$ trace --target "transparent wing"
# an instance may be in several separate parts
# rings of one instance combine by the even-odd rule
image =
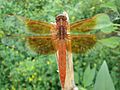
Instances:
[[[99,14],[95,16],[91,18],[90,18],[80,21],[75,22],[75,23],[70,24],[70,28],[72,33],[88,32],[89,31],[95,29],[99,29],[107,27],[112,25],[112,24],[110,20],[108,15],[104,14]]]
[[[5,15],[8,16],[15,16],[17,19],[25,24],[27,28],[27,31],[33,33],[41,35],[42,34],[46,34],[46,35],[50,34],[50,30],[53,25],[53,24],[48,23],[43,21],[36,20],[32,20],[28,18],[23,17],[16,15]]]

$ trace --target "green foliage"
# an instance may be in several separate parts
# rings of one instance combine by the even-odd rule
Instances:
[[[118,0],[79,0],[81,1],[75,0],[0,0],[0,86],[1,90],[18,90],[16,89],[23,90],[23,89],[30,90],[60,90],[60,84],[57,70],[56,57],[53,55],[37,55],[31,52],[26,47],[25,42],[24,44],[25,38],[20,37],[16,39],[8,37],[9,38],[4,38],[5,35],[18,34],[24,34],[26,29],[25,25],[15,17],[13,16],[8,16],[12,14],[13,14],[33,19],[34,20],[41,20],[49,22],[54,22],[55,20],[55,16],[58,14],[64,12],[62,11],[67,11],[69,15],[71,23],[82,19],[91,17],[99,13],[105,13],[110,16],[110,20],[108,16],[102,17],[97,21],[103,26],[107,23],[109,27],[100,28],[96,28],[98,29],[94,32],[90,32],[92,33],[101,32],[103,33],[98,36],[103,37],[105,38],[99,41],[93,49],[89,51],[84,55],[73,55],[74,64],[75,78],[76,83],[80,90],[94,90],[93,88],[96,82],[97,83],[103,82],[97,86],[103,85],[104,79],[100,79],[102,80],[100,81],[97,80],[95,83],[96,76],[100,78],[101,76],[100,74],[108,75],[106,79],[108,78],[109,82],[112,79],[116,90],[120,90],[120,80],[118,76],[120,75],[120,43],[120,39],[118,34],[120,31],[114,25],[113,22],[117,25],[120,21],[120,16],[119,18],[120,12],[120,4],[119,6],[120,1]],[[104,63],[101,68],[105,68],[104,69],[102,73],[100,67],[104,60],[106,61],[108,65],[109,66],[107,70],[106,64]],[[110,69],[109,70],[111,77],[111,79],[110,77],[109,79],[108,69]],[[111,87],[112,85],[108,82],[107,86]],[[106,37],[104,37],[104,34],[111,34]],[[113,36],[112,38],[113,34],[111,33],[118,33]],[[94,73],[97,72],[99,73]],[[116,21],[117,18],[117,22]]]
[[[120,38],[118,37],[110,37],[112,38],[103,39],[99,41],[101,44],[111,48],[116,48],[120,43]]]
[[[96,72],[95,68],[91,69],[90,68],[89,64],[85,70],[83,77],[83,83],[84,87],[90,86],[93,82],[93,80],[95,76],[95,70]]]
[[[102,29],[103,28],[112,26],[112,22],[110,20],[109,16],[105,14],[98,14],[98,15],[96,15],[96,17],[97,19],[96,19],[96,22],[98,25],[96,25],[95,29]],[[98,18],[97,17],[98,17]]]
[[[106,62],[104,61],[97,75],[96,80],[94,87],[94,90],[115,90],[112,80],[110,76],[108,68]]]
[[[117,7],[114,0],[110,0],[112,1],[101,4],[101,7],[108,8],[109,8],[114,11],[117,12],[117,10],[118,12]]]

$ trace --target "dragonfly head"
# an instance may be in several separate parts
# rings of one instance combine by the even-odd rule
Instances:
[[[56,22],[61,20],[66,21],[67,19],[67,18],[64,14],[60,14],[56,16]]]
[[[66,26],[67,22],[67,17],[63,14],[58,14],[60,15],[56,16],[56,24],[59,26]]]

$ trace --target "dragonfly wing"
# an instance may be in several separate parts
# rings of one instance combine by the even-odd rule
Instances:
[[[71,41],[72,52],[77,53],[84,53],[89,49],[90,49],[95,45],[96,41],[96,36],[94,35],[81,35],[77,36],[72,36],[71,39],[72,43]]]
[[[90,18],[80,21],[78,21],[70,25],[71,32],[74,33],[74,32],[77,33],[83,32],[87,32],[93,29],[99,29],[110,26],[111,25],[113,24],[111,22],[108,15],[104,14],[99,14],[95,16],[91,18]]]
[[[27,19],[26,21],[26,25],[28,29],[28,31],[36,34],[50,34],[50,29],[51,31],[52,24],[51,24],[44,22],[40,21],[30,20]]]
[[[27,27],[27,30],[30,32],[37,34],[50,34],[50,30],[53,24],[48,23],[43,21],[33,20],[23,17],[16,15],[9,15],[12,16],[16,16],[18,20],[21,20],[19,21],[24,22]]]
[[[29,36],[31,37],[27,37],[27,44],[28,46],[31,50],[40,54],[50,54],[55,53],[56,50],[55,49],[54,44],[51,38],[51,36],[47,37],[49,36],[45,37],[35,36]]]

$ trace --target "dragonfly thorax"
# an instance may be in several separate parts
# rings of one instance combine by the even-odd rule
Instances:
[[[61,39],[65,39],[65,38],[67,34],[67,24],[68,26],[67,17],[65,15],[61,14],[57,16],[56,19],[56,28],[58,32],[57,34],[60,40]]]

